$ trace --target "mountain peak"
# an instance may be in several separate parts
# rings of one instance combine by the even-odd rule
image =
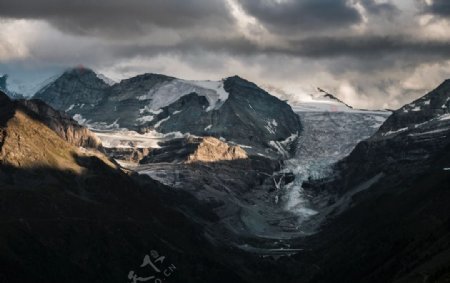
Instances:
[[[133,83],[147,81],[170,81],[176,78],[169,76],[161,74],[153,73],[145,73],[143,74],[137,75],[133,77],[126,79],[122,80],[121,83],[127,83],[125,82]]]
[[[346,106],[349,108],[353,109],[353,107],[344,102],[335,96],[326,91],[319,87],[317,87],[317,90],[322,96],[323,97],[331,100],[337,102]]]
[[[96,73],[93,70],[82,65],[81,65],[67,69],[64,73],[64,74],[81,75]]]
[[[256,84],[245,79],[237,75],[226,78],[226,79],[223,80],[225,89],[227,91],[230,93],[232,88],[235,87],[242,87],[259,88]]]
[[[84,103],[86,106],[94,104],[103,99],[106,89],[111,87],[91,69],[80,66],[66,70],[62,75],[58,77],[53,81],[49,83],[39,90],[34,96],[34,98],[42,100],[46,102],[55,109],[64,110],[68,109],[77,105],[81,107]]]
[[[393,113],[383,125],[377,135],[384,137],[399,133],[404,133],[408,130],[420,130],[423,128],[428,128],[435,124],[444,123],[450,115],[449,111],[450,107],[450,80],[446,80],[435,89],[423,96],[393,112]]]
[[[253,83],[237,75],[233,75],[235,76],[231,76],[224,79],[225,83],[226,81],[231,82],[239,82],[244,83],[253,84]]]

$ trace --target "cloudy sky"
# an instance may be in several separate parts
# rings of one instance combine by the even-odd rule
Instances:
[[[71,66],[85,65],[116,80],[147,72],[160,73],[188,79],[219,79],[236,74],[264,86],[272,86],[293,94],[291,101],[320,87],[329,91],[355,107],[374,108],[396,108],[422,95],[450,77],[450,1],[446,0],[126,0],[83,0],[73,1],[51,0],[0,0],[0,73],[9,73],[14,83],[23,83],[27,86],[40,82]]]

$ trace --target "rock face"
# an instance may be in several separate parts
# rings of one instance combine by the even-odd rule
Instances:
[[[45,86],[34,95],[34,98],[42,100],[57,110],[66,111],[70,113],[70,108],[78,107],[84,111],[88,111],[93,110],[96,105],[101,102],[106,94],[105,90],[110,86],[97,76],[92,70],[84,68],[76,68],[67,71],[54,81]]]
[[[112,147],[114,148],[103,148],[104,152],[109,156],[114,159],[120,161],[124,161],[134,163],[138,163],[151,152],[152,148],[137,148],[133,147],[123,148],[116,148]]]
[[[298,255],[299,260],[311,267],[304,266],[303,274],[296,279],[301,282],[422,282],[430,277],[435,282],[444,282],[449,275],[448,263],[450,259],[449,247],[450,231],[448,227],[450,215],[447,205],[450,200],[450,174],[446,168],[450,168],[450,117],[448,109],[450,98],[450,81],[446,81],[437,88],[423,97],[395,111],[372,137],[359,143],[349,156],[335,165],[335,175],[322,181],[304,182],[304,188],[320,212],[312,218],[326,220],[317,234],[302,243],[310,248],[313,255],[326,250],[327,257],[312,259]],[[319,266],[328,272],[318,271],[314,266]]]
[[[335,101],[339,103],[344,105],[350,109],[353,109],[353,107],[347,104],[332,94],[331,94],[320,88],[317,88],[318,92],[321,93],[324,98],[327,98],[333,101]]]
[[[298,135],[301,130],[301,125],[298,117],[286,103],[270,95],[255,85],[238,77],[234,77],[224,80],[224,89],[229,93],[229,97],[218,110],[210,111],[201,111],[208,106],[207,100],[194,94],[185,97],[180,101],[165,108],[149,125],[154,127],[163,132],[170,132],[183,130],[192,134],[203,136],[223,137],[239,144],[248,145],[261,145],[269,147],[270,141],[283,141],[293,135]]]
[[[2,112],[0,125],[2,125],[1,158],[3,163],[8,165],[15,166],[29,167],[36,166],[48,166],[54,168],[65,169],[80,172],[80,167],[76,163],[72,154],[79,151],[75,148],[84,145],[93,145],[98,146],[93,139],[95,138],[89,130],[78,125],[68,124],[67,122],[73,121],[69,117],[67,121],[58,119],[61,114],[40,102],[36,105],[31,101],[11,101],[4,93],[0,93],[0,102]],[[115,166],[111,162],[107,161],[111,166]]]
[[[187,163],[202,162],[214,162],[231,160],[244,159],[248,158],[247,153],[241,147],[237,146],[231,146],[215,138],[211,137],[206,137],[201,139],[196,151],[188,156]]]
[[[47,105],[39,100],[21,100],[16,103],[24,108],[32,115],[42,122],[55,132],[62,138],[71,144],[79,147],[99,149],[102,147],[101,142],[90,130],[83,126],[81,126],[69,116],[63,112],[57,111]]]
[[[139,268],[146,254],[152,255],[156,252],[166,258],[158,267],[164,270],[173,265],[170,281],[177,282],[245,282],[226,262],[233,262],[235,258],[223,256],[226,252],[208,243],[199,219],[189,219],[176,208],[193,201],[188,195],[170,193],[170,189],[150,179],[125,174],[101,152],[82,150],[62,138],[41,121],[50,121],[56,117],[45,117],[51,110],[31,112],[23,105],[11,100],[4,94],[0,94],[0,242],[4,243],[0,257],[3,267],[0,281],[17,282],[89,282],[93,280],[100,282],[124,282],[132,270],[139,276],[147,276],[153,269]],[[194,205],[198,214],[208,215],[209,211],[200,205]],[[202,272],[192,271],[198,269]]]
[[[43,100],[59,110],[65,111],[78,120],[97,129],[125,128],[143,133],[153,130],[161,133],[178,132],[202,136],[222,137],[233,142],[257,148],[261,152],[270,147],[273,155],[279,154],[277,147],[273,148],[273,143],[278,143],[288,152],[291,144],[302,129],[299,118],[286,103],[272,96],[254,84],[238,77],[232,77],[219,82],[201,81],[187,81],[156,74],[144,74],[110,86],[103,82],[92,70],[69,70],[59,78],[39,91],[34,97]]]
[[[190,137],[176,139],[160,143],[161,148],[152,150],[149,155],[144,158],[140,161],[141,164],[166,162],[187,163],[197,163],[195,162],[206,163],[235,160],[242,159],[247,159],[248,157],[247,153],[241,147],[228,144],[212,137],[202,137],[188,136]]]
[[[450,143],[449,137],[450,133],[450,79],[431,92],[419,99],[405,106],[394,112],[371,138],[358,144],[350,156],[338,164],[337,168],[344,180],[342,190],[346,191],[352,187],[381,173],[385,174],[387,179],[391,176],[396,179],[393,185],[402,179],[407,180],[422,173],[434,166],[434,161]]]
[[[97,149],[101,149],[101,141],[88,129],[80,125],[66,114],[53,109],[41,101],[37,100],[11,100],[2,92],[1,103],[5,113],[12,113],[19,111],[44,124],[59,135],[63,139],[73,145],[79,147]]]

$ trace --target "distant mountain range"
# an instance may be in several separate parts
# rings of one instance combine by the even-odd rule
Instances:
[[[231,77],[218,82],[206,81],[187,81],[157,74],[145,74],[128,79],[112,85],[106,83],[92,69],[70,69],[40,91],[33,97],[44,101],[53,107],[69,114],[82,123],[94,129],[101,130],[127,129],[143,133],[154,131],[166,134],[176,132],[220,138],[254,148],[255,153],[274,155],[289,151],[290,146],[301,131],[301,122],[288,104],[267,93],[254,84],[238,77]]]
[[[6,75],[0,76],[0,91],[4,92],[6,94],[10,97],[14,99],[18,99],[23,98],[23,95],[14,91],[10,90],[8,87],[8,75],[4,74]]]
[[[118,82],[113,82],[89,69],[75,67],[46,84],[31,100],[12,99],[0,91],[0,228],[0,261],[5,267],[0,276],[10,282],[91,282],[124,282],[134,268],[141,266],[144,255],[156,249],[176,265],[176,272],[167,282],[331,282],[446,282],[450,275],[450,212],[447,207],[450,200],[450,80],[421,98],[393,112],[356,110],[320,88],[308,100],[293,107],[252,83],[239,77],[231,77],[217,82],[184,80],[158,74],[145,74]],[[7,86],[5,78],[0,84],[0,88]]]

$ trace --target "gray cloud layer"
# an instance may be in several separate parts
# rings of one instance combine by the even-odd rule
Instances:
[[[430,76],[442,78],[449,74],[447,62],[450,58],[450,37],[440,37],[430,33],[434,29],[427,29],[427,24],[419,24],[423,14],[433,15],[432,25],[442,20],[445,25],[450,14],[450,2],[446,0],[433,0],[431,4],[415,5],[416,1],[402,0],[379,1],[373,0],[150,0],[81,0],[75,1],[45,0],[2,1],[0,9],[0,68],[15,70],[31,64],[36,68],[44,66],[48,70],[52,65],[59,70],[64,65],[83,63],[114,73],[150,71],[175,72],[184,76],[192,77],[214,73],[219,77],[236,73],[254,79],[259,83],[271,82],[282,88],[285,84],[300,86],[315,84],[354,100],[349,102],[361,103],[364,107],[378,107],[383,104],[388,96],[394,108],[430,86]],[[29,19],[47,23],[21,36],[21,29],[10,32],[13,41],[6,37],[1,39],[2,19]],[[8,59],[8,52],[19,50],[17,43],[24,43],[24,59]],[[230,4],[234,2],[244,15],[237,15]],[[349,86],[358,93],[349,95]],[[411,88],[418,92],[410,94]]]
[[[310,29],[335,28],[346,27],[349,25],[357,23],[361,21],[361,16],[357,10],[349,5],[346,0],[317,0],[313,1],[307,0],[289,0],[285,1],[265,0],[239,0],[245,10],[252,15],[268,26],[273,28],[277,31],[291,32],[300,28]]]
[[[151,26],[155,26],[167,28],[184,28],[194,26],[202,26],[212,24],[227,25],[232,21],[225,3],[221,0],[153,0],[149,1],[141,0],[98,0],[94,1],[88,0],[67,1],[53,0],[17,0],[13,1],[3,1],[0,11],[0,17],[45,19],[64,31],[80,34],[92,34],[99,35],[103,33],[116,35],[139,34],[146,33]]]
[[[450,2],[447,0],[434,0],[426,9],[427,12],[441,16],[448,17],[450,17]]]

